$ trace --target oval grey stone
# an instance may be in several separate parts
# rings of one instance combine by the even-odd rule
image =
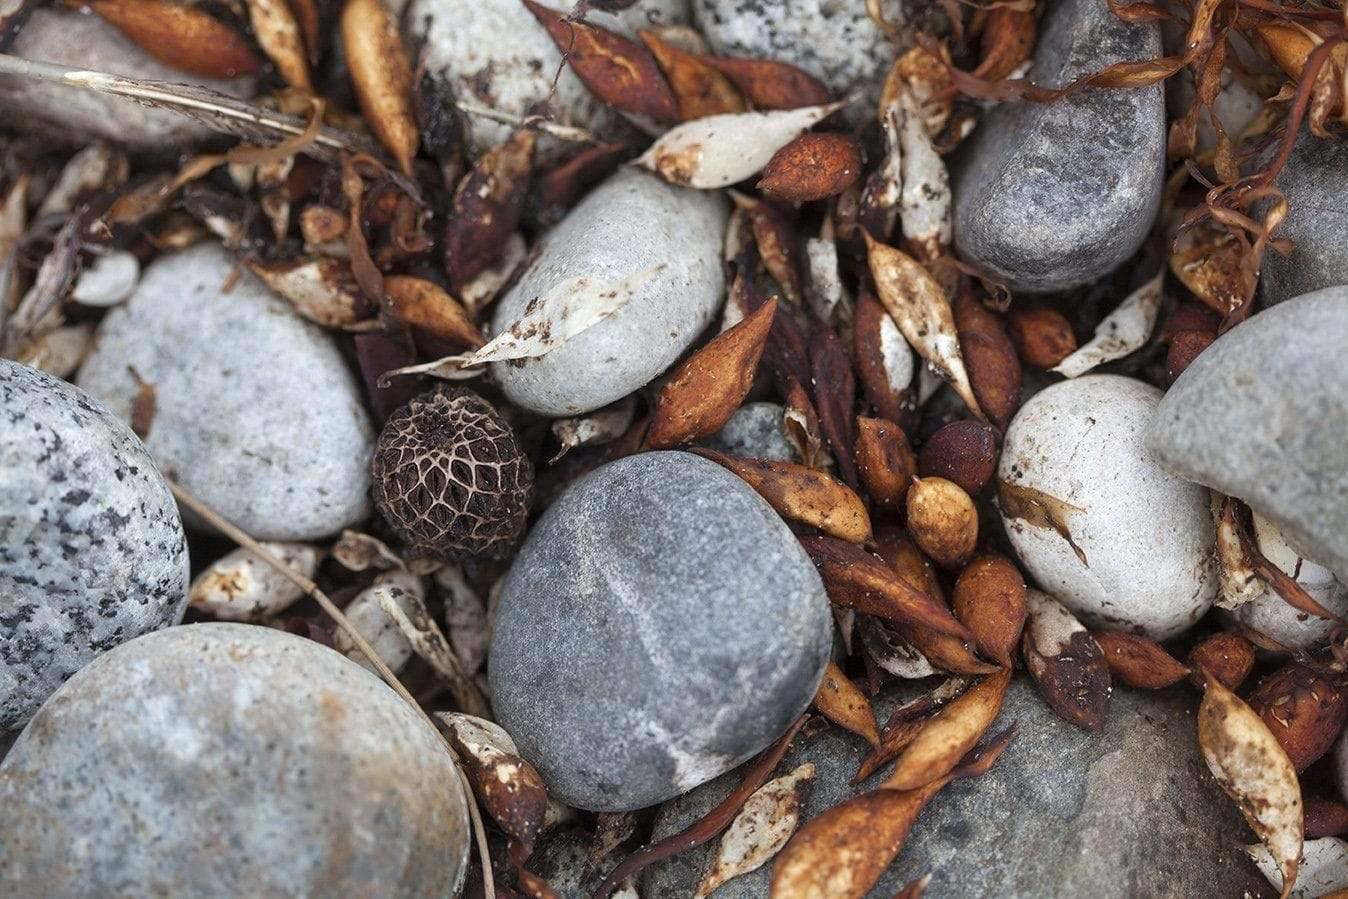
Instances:
[[[1158,211],[1165,174],[1166,133],[1163,90],[1160,84],[1134,89],[1087,89],[1050,103],[1005,102],[987,114],[960,155],[953,172],[955,242],[963,257],[1015,291],[1040,292],[1069,288],[1094,280],[1118,266],[1140,248]],[[1118,62],[1152,59],[1161,55],[1160,32],[1155,24],[1129,25],[1114,17],[1105,0],[1056,0],[1041,24],[1031,80],[1054,88]]]
[[[1273,305],[1301,295],[1333,286],[1348,285],[1348,245],[1342,237],[1348,230],[1348,209],[1343,208],[1342,199],[1348,184],[1348,146],[1338,140],[1320,139],[1304,128],[1298,136],[1291,155],[1276,181],[1289,203],[1287,213],[1275,233],[1275,237],[1289,239],[1293,246],[1289,257],[1270,249],[1262,258],[1259,280],[1259,297],[1265,305]]]
[[[1277,526],[1289,545],[1304,556],[1331,569],[1341,581],[1348,582],[1348,406],[1348,370],[1341,359],[1348,344],[1348,287],[1334,287],[1297,297],[1262,311],[1224,334],[1186,369],[1163,399],[1148,434],[1148,445],[1160,463],[1176,474],[1242,500]]]
[[[108,314],[98,329],[95,349],[83,365],[77,383],[128,420],[142,381],[155,387],[156,409],[144,443],[164,470],[210,506],[256,538],[270,540],[310,540],[328,535],[369,516],[369,462],[375,437],[356,382],[331,334],[304,319],[248,272],[227,293],[223,287],[237,269],[235,261],[217,244],[202,244],[151,263],[131,299]]]
[[[810,704],[831,649],[831,615],[821,580],[789,528],[761,498],[730,472],[702,458],[682,452],[653,452],[609,463],[572,485],[535,525],[505,580],[495,618],[489,673],[498,718],[559,800],[588,810],[611,811],[646,807],[709,780],[752,756],[776,738]]]
[[[787,437],[784,419],[785,409],[781,404],[770,402],[756,402],[742,405],[719,431],[703,440],[703,445],[721,452],[737,456],[767,460],[799,462],[799,456]]]
[[[174,499],[146,450],[130,429],[100,404],[70,384],[19,363],[0,359],[0,732],[21,727],[53,691],[96,656],[142,634],[180,622],[185,609],[189,570],[183,529]]]
[[[176,627],[137,639],[99,658],[73,678],[42,707],[0,766],[0,892],[17,896],[341,896],[448,897],[457,895],[466,868],[470,837],[467,806],[452,763],[435,730],[376,677],[322,645],[274,629],[222,622]]]
[[[518,406],[548,416],[569,416],[598,409],[647,384],[674,363],[712,322],[725,294],[721,254],[728,209],[719,192],[675,188],[650,173],[625,168],[594,190],[539,242],[534,261],[496,307],[492,331],[499,334],[523,316],[529,304],[563,282],[583,276],[598,284],[615,284],[644,272],[648,275],[620,310],[539,357],[492,363],[492,372],[507,397]]]
[[[992,733],[1016,723],[1016,736],[987,774],[947,785],[921,813],[902,851],[868,895],[887,898],[926,873],[933,876],[925,894],[934,897],[1095,897],[1104,898],[1268,895],[1267,884],[1238,846],[1254,840],[1240,815],[1207,771],[1195,740],[1194,695],[1183,689],[1155,692],[1116,690],[1104,732],[1094,736],[1055,716],[1027,679],[1013,683]],[[801,810],[806,821],[883,781],[889,766],[855,788],[849,783],[869,748],[857,738],[828,726],[800,736],[776,772],[779,776],[808,761],[816,766],[816,780]],[[715,855],[720,839],[648,868],[643,896],[691,896]],[[664,805],[656,818],[653,840],[677,833],[714,807],[739,783],[739,772],[732,772]],[[717,889],[716,899],[755,899],[767,895],[772,862]],[[881,724],[898,701],[892,688],[876,705]]]

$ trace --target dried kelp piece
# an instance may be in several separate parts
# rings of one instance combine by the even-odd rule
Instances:
[[[881,786],[885,789],[905,791],[915,790],[940,780],[956,767],[962,757],[970,751],[995,720],[1001,708],[1012,674],[1011,669],[1003,669],[984,678],[950,702],[929,720],[907,747],[891,774]]]
[[[1103,729],[1112,693],[1109,668],[1100,648],[1077,618],[1054,598],[1038,590],[1028,589],[1027,594],[1028,615],[1022,645],[1026,668],[1035,680],[1048,704],[1062,718],[1090,732]]]
[[[518,228],[530,184],[537,133],[525,128],[514,132],[507,141],[487,151],[459,183],[444,231],[444,258],[451,290],[458,293],[497,259],[508,238]]]
[[[394,17],[380,0],[344,0],[340,23],[348,71],[365,120],[375,134],[397,161],[403,173],[410,178],[420,138],[412,103],[413,90],[412,69]]]
[[[1011,561],[999,555],[984,555],[972,560],[960,574],[952,594],[952,612],[969,629],[980,652],[1006,669],[1012,667],[1014,650],[1019,643],[1028,614],[1025,583],[1022,575]]]
[[[758,493],[783,517],[808,524],[836,538],[856,544],[865,542],[871,535],[870,518],[860,497],[844,484],[823,472],[790,462],[735,457],[704,448],[693,448],[691,451],[723,466],[736,474]]]
[[[1189,675],[1191,671],[1167,652],[1159,643],[1144,636],[1121,631],[1092,631],[1092,637],[1100,648],[1108,665],[1112,677],[1129,686],[1144,689],[1160,689],[1173,685]]]
[[[814,707],[825,717],[839,726],[860,736],[874,747],[879,747],[879,739],[874,712],[868,699],[846,676],[839,666],[831,660],[827,664],[824,675],[813,701]]]
[[[801,806],[805,792],[810,788],[816,775],[815,765],[806,762],[787,774],[769,781],[751,795],[723,836],[717,854],[695,893],[695,899],[703,899],[729,880],[760,868],[781,850],[794,833],[799,823]]]
[[[86,0],[87,7],[114,26],[151,57],[171,68],[207,78],[231,78],[255,73],[261,63],[243,36],[228,25],[212,16],[199,6],[158,0]]]
[[[1163,269],[1123,300],[1118,307],[1100,322],[1093,339],[1068,356],[1051,370],[1070,378],[1075,378],[1105,363],[1131,354],[1146,344],[1154,328],[1161,306]]]
[[[732,81],[700,57],[665,40],[656,31],[647,29],[638,34],[660,66],[675,97],[679,120],[688,121],[707,116],[747,111],[747,104]]]

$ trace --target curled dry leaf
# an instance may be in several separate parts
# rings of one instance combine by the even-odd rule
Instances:
[[[977,509],[967,492],[952,481],[938,477],[916,478],[906,497],[907,519],[910,532],[920,548],[937,563],[949,569],[963,565],[972,555],[977,545],[979,526]]]
[[[975,397],[961,352],[952,310],[944,291],[932,275],[916,260],[899,250],[874,240],[867,234],[868,261],[879,299],[913,349],[942,375],[976,416],[984,417]]]
[[[982,411],[1004,432],[1020,403],[1022,378],[1020,361],[1000,319],[988,310],[966,289],[957,296],[952,306],[959,342],[975,395]]]
[[[840,133],[805,133],[781,148],[773,155],[764,168],[757,187],[768,195],[790,202],[807,202],[825,199],[841,193],[856,183],[861,174],[863,159],[860,145],[854,137]]]
[[[653,30],[642,30],[639,35],[658,63],[666,78],[675,98],[679,120],[688,121],[713,115],[747,112],[747,105],[732,81],[697,55],[670,43]]]
[[[393,314],[404,322],[442,339],[476,348],[485,345],[485,339],[465,308],[456,300],[433,282],[412,276],[385,276],[384,291]]]
[[[614,441],[627,432],[633,422],[636,406],[636,395],[629,395],[615,403],[584,416],[553,420],[551,429],[559,444],[559,451],[548,461],[553,464],[571,450],[579,446],[600,445]]]
[[[1190,670],[1175,659],[1155,641],[1144,636],[1120,631],[1092,631],[1092,636],[1102,652],[1113,678],[1129,686],[1144,689],[1161,689],[1179,682],[1190,674]]]
[[[519,225],[529,187],[537,132],[525,128],[514,132],[508,140],[486,152],[459,183],[444,233],[444,258],[451,289],[456,293],[489,267],[498,257],[506,241]]]
[[[1077,342],[1070,323],[1061,313],[1045,307],[1012,309],[1006,321],[1008,335],[1020,358],[1027,365],[1041,369],[1052,369],[1077,349]]]
[[[405,175],[412,176],[412,161],[417,152],[419,133],[412,106],[412,70],[394,18],[380,0],[345,0],[341,15],[340,27],[348,69],[363,116],[373,132],[394,157]]]
[[[782,517],[808,524],[836,538],[858,544],[871,538],[871,526],[869,516],[859,496],[844,484],[825,473],[792,463],[735,457],[704,448],[696,448],[692,451],[725,467],[736,474],[764,498]]]
[[[524,4],[547,31],[569,65],[591,93],[604,102],[623,112],[664,122],[678,121],[675,98],[654,57],[642,46],[611,31],[581,22],[529,0],[523,0]]]
[[[261,64],[242,35],[198,6],[169,2],[165,0],[90,0],[88,7],[123,33],[150,56],[169,67],[207,78],[231,78],[255,73]]]
[[[1222,632],[1212,635],[1199,642],[1191,649],[1187,661],[1192,671],[1191,680],[1198,689],[1204,689],[1205,674],[1216,679],[1229,689],[1235,690],[1243,683],[1253,669],[1256,658],[1255,648],[1248,640],[1234,633]]]
[[[1295,769],[1290,759],[1259,715],[1217,680],[1210,677],[1198,715],[1198,740],[1208,766],[1222,788],[1239,806],[1247,821],[1269,851],[1282,877],[1282,897],[1289,896],[1296,879],[1303,845],[1304,825],[1301,792]]]
[[[813,376],[813,388],[821,431],[828,442],[842,479],[855,490],[860,488],[855,461],[855,435],[853,429],[853,414],[856,392],[851,362],[842,342],[832,330],[821,327],[810,339],[810,366]]]
[[[740,182],[759,172],[779,149],[838,109],[843,104],[831,104],[777,112],[757,112],[712,116],[679,125],[658,138],[636,162],[674,184],[703,189],[721,188]]]
[[[281,262],[251,261],[247,263],[249,269],[267,284],[269,288],[287,301],[305,318],[325,327],[348,328],[371,316],[376,311],[365,297],[352,275],[349,265],[343,260],[321,257],[302,257]]]
[[[728,77],[755,108],[762,110],[788,110],[827,104],[831,98],[829,91],[820,81],[794,65],[773,60],[724,58],[703,56],[705,62]]]
[[[1210,220],[1206,220],[1180,232],[1176,237],[1168,260],[1170,269],[1185,287],[1207,306],[1223,315],[1240,305],[1245,297],[1242,270],[1242,247],[1230,230]]]
[[[667,448],[713,434],[725,425],[740,405],[752,386],[777,307],[776,299],[771,299],[733,327],[717,336],[676,368],[661,390],[645,442],[652,448]]]
[[[879,507],[896,512],[905,508],[905,498],[917,471],[917,460],[902,429],[892,422],[883,419],[860,417],[857,421],[856,462],[860,480],[871,500]]]
[[[92,323],[85,322],[80,324],[60,326],[44,332],[25,342],[13,357],[18,361],[31,367],[38,368],[60,378],[68,380],[72,377],[93,345],[94,339],[94,327]],[[0,265],[0,276],[4,272]]]
[[[1026,588],[1022,575],[1008,559],[993,554],[973,559],[958,577],[952,596],[952,612],[969,629],[980,652],[1005,668],[1012,668],[1013,652],[1019,642],[1027,615]]]
[[[1291,899],[1348,899],[1348,842],[1334,837],[1323,837],[1319,839],[1308,839],[1304,845],[1295,884],[1287,896]],[[1242,848],[1273,887],[1282,890],[1283,878],[1278,865],[1266,847],[1256,844]]]
[[[548,798],[542,778],[532,766],[518,755],[518,750],[503,729],[489,721],[465,713],[435,713],[446,729],[451,744],[464,763],[475,792],[488,812],[506,834],[524,845],[526,857],[544,824]]]
[[[991,10],[985,23],[980,39],[980,62],[973,75],[991,81],[997,81],[1007,77],[1030,58],[1036,36],[1036,23],[1033,11],[1006,6],[998,6]]]
[[[1161,271],[1132,293],[1098,325],[1093,339],[1064,359],[1051,370],[1071,379],[1077,377],[1104,363],[1127,356],[1145,345],[1154,328],[1161,304],[1163,271]]]
[[[1049,705],[1060,717],[1089,731],[1098,731],[1103,728],[1112,693],[1109,667],[1100,648],[1083,625],[1056,599],[1038,590],[1028,589],[1027,594],[1028,615],[1022,645],[1026,666]]]
[[[966,639],[970,638],[967,629],[953,617],[941,602],[918,589],[902,578],[880,558],[855,545],[831,537],[804,537],[800,541],[819,570],[830,599],[834,604],[904,624],[915,624]]]
[[[1348,721],[1348,696],[1342,676],[1322,673],[1303,664],[1292,663],[1263,679],[1250,695],[1249,704],[1260,717],[1285,751],[1297,772],[1303,771],[1329,751]]]
[[[857,372],[866,397],[882,418],[897,422],[903,418],[906,405],[905,400],[914,376],[913,351],[879,301],[867,290],[859,296],[853,320],[854,352]]]
[[[894,770],[882,785],[884,789],[904,791],[915,790],[939,780],[953,770],[964,755],[971,750],[995,719],[1000,711],[1012,674],[1011,669],[1003,669],[984,678],[948,704],[927,723],[905,750]]]
[[[271,566],[245,548],[238,548],[212,563],[193,580],[188,592],[188,603],[194,610],[208,614],[220,620],[258,622],[282,612],[303,596],[303,591]],[[264,542],[262,546],[303,577],[313,578],[324,552],[311,544]]]
[[[788,774],[769,781],[751,795],[723,836],[715,859],[703,878],[695,895],[696,899],[703,899],[729,880],[757,869],[774,857],[793,835],[799,823],[801,806],[804,794],[811,786],[816,774],[815,765],[805,762]]]
[[[290,87],[308,93],[313,92],[305,49],[305,42],[300,25],[286,0],[246,0],[250,23],[259,44],[275,66],[277,71]]]
[[[879,738],[873,709],[868,699],[846,676],[836,662],[829,660],[824,675],[813,701],[815,708],[827,719],[864,739],[874,747],[879,746]]]
[[[996,434],[992,427],[982,421],[960,420],[943,426],[927,439],[918,455],[918,472],[923,477],[941,477],[956,483],[972,496],[980,493],[995,473],[999,453]]]

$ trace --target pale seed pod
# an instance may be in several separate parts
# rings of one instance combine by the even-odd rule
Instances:
[[[188,594],[189,606],[220,620],[248,622],[257,622],[281,613],[304,595],[301,589],[252,552],[244,548],[238,548],[215,561],[192,582]],[[318,547],[303,543],[268,542],[261,545],[302,576],[312,579],[324,552]]]
[[[974,503],[966,491],[953,482],[940,477],[916,478],[907,495],[907,509],[909,530],[920,548],[937,563],[948,568],[959,568],[971,557],[976,547],[978,535],[978,515]]]

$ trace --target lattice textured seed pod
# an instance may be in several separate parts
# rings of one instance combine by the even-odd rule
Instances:
[[[470,390],[457,387],[441,387],[415,397],[389,417],[380,434],[372,462],[375,504],[405,544],[408,554],[455,561],[470,557],[501,557],[507,553],[524,531],[532,494],[533,470],[510,428],[489,403]]]

